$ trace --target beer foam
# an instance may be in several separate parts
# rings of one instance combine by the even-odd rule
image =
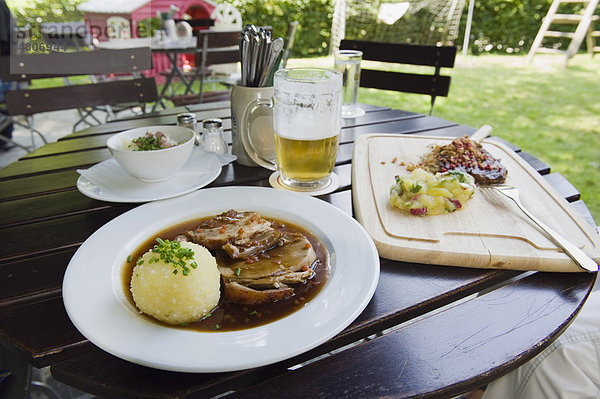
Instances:
[[[318,140],[335,136],[341,132],[342,76],[334,71],[323,69],[293,69],[278,71],[275,80],[274,125],[276,133],[281,137],[299,140]]]
[[[279,90],[290,93],[309,94],[314,94],[341,91],[342,85],[342,76],[337,72],[332,70],[315,68],[294,68],[296,69],[281,70],[276,73],[274,84],[275,91]]]

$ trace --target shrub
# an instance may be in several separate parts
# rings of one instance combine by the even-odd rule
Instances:
[[[29,25],[32,27],[38,26],[43,22],[61,22],[82,21],[84,18],[83,13],[77,10],[77,6],[83,0],[63,0],[56,2],[55,1],[43,0],[17,1],[14,0],[7,2],[16,21],[18,26],[23,27]]]
[[[233,0],[232,4],[240,11],[244,24],[253,24],[257,26],[263,26],[268,25],[273,27],[273,37],[285,37],[290,22],[298,20],[299,24],[296,34],[292,54],[295,57],[305,57],[328,55],[331,32],[331,26],[334,8],[334,0]]]
[[[553,0],[475,0],[475,6],[469,45],[472,54],[491,52],[496,53],[522,54],[528,51]],[[231,0],[232,4],[241,12],[244,24],[253,24],[259,26],[269,25],[273,27],[273,37],[285,37],[289,23],[293,21],[299,22],[292,53],[293,57],[308,57],[328,55],[331,36],[331,26],[335,0]],[[36,26],[42,22],[58,22],[82,20],[83,16],[75,7],[83,0],[64,0],[57,2],[46,0],[28,0],[23,2],[9,1],[19,26]],[[398,27],[390,41],[402,36],[404,41],[420,42],[432,40],[419,16],[408,16],[397,23]],[[368,38],[371,26],[352,28],[352,15],[348,15],[347,34],[355,38]],[[456,44],[461,47],[466,24],[468,4],[467,0],[463,14]],[[575,13],[581,11],[582,4],[571,3],[564,6],[560,13]],[[361,12],[376,12],[367,0],[362,5]],[[569,42],[564,39],[554,40],[554,47],[563,48]],[[574,27],[557,26],[552,29],[573,31]],[[217,0],[221,2],[230,0]]]
[[[489,52],[515,54],[528,52],[547,12],[553,0],[476,0],[470,37],[469,48],[473,54]],[[463,42],[467,14],[468,0],[461,20],[460,35],[456,42],[460,46]],[[559,9],[559,13],[575,13],[581,10],[582,4],[566,4]],[[559,26],[553,25],[552,30],[574,31],[575,26]],[[559,48],[568,45],[568,41],[564,39],[555,40],[553,46]]]

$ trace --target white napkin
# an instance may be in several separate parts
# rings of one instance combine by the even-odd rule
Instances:
[[[189,160],[175,176],[168,180],[156,183],[149,183],[143,182],[126,173],[113,158],[95,165],[88,169],[77,169],[78,173],[107,193],[117,195],[134,192],[140,196],[150,196],[158,190],[165,192],[177,191],[194,185],[205,179],[207,175],[237,159],[236,155],[211,153],[195,148],[192,153]]]

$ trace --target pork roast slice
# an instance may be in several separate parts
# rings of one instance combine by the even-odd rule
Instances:
[[[304,283],[315,274],[311,268],[305,271],[291,272],[280,275],[254,279],[241,279],[233,278],[230,280],[248,287],[261,290],[275,288],[281,288],[290,285]]]
[[[287,287],[287,286],[276,289],[260,290],[253,289],[235,282],[225,283],[224,290],[225,297],[232,302],[247,305],[256,305],[269,302],[274,302],[288,298],[292,296],[294,292],[293,288]]]
[[[283,245],[274,247],[273,249],[247,260],[233,260],[220,253],[217,253],[217,263],[222,276],[228,279],[256,279],[284,274],[295,271],[312,269],[312,263],[317,259],[316,254],[309,241],[304,235],[297,233],[285,233],[283,237]]]
[[[284,233],[282,240],[284,244],[276,247],[251,259],[245,260],[232,260],[222,254],[217,254],[217,262],[225,286],[224,293],[227,299],[233,302],[250,305],[280,300],[293,295],[293,289],[287,285],[304,283],[314,275],[313,265],[317,258],[316,254],[309,241],[304,235],[297,233]]]
[[[201,225],[194,229],[186,232],[187,237],[194,242],[213,250],[222,249],[233,259],[246,259],[277,244],[281,236],[281,232],[271,227],[271,222],[263,218],[255,212],[239,212],[232,209],[219,215],[204,221]]]
[[[283,234],[279,231],[271,228],[267,230],[257,232],[250,237],[245,238],[226,243],[221,248],[233,259],[247,259],[260,252],[271,248],[279,244],[279,245],[283,244],[280,240]]]

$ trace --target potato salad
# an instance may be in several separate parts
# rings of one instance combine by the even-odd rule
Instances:
[[[473,196],[475,188],[474,178],[469,174],[459,171],[451,171],[433,174],[417,167],[409,176],[395,176],[396,183],[390,188],[390,205],[414,215],[438,215],[453,212],[463,207],[467,200]]]

